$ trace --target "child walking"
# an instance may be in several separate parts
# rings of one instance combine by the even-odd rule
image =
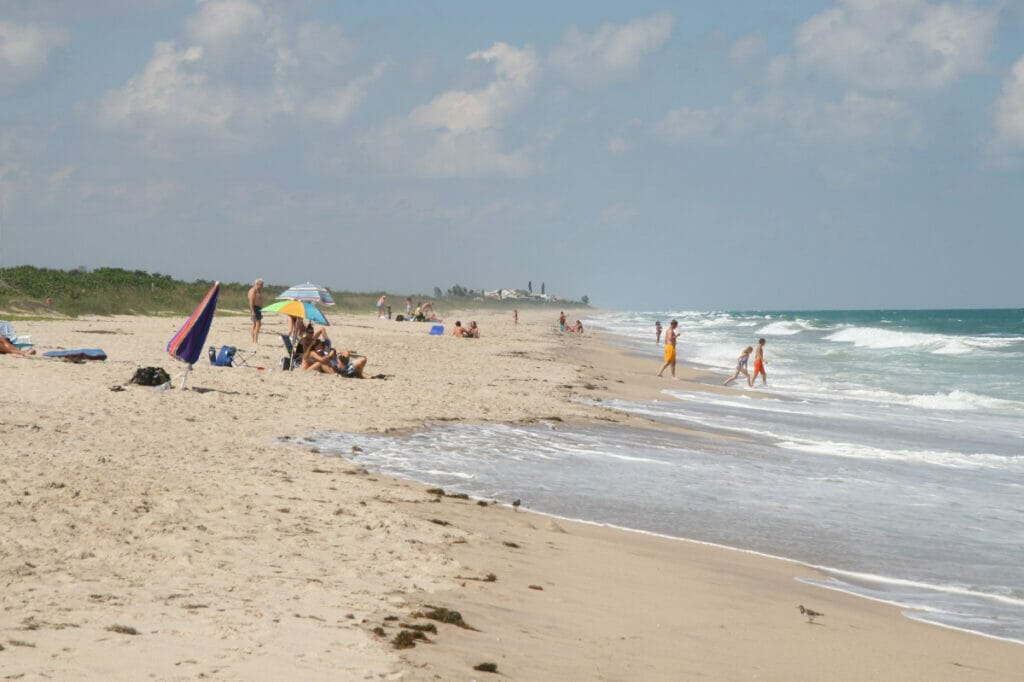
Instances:
[[[750,355],[753,351],[753,347],[749,346],[748,345],[738,357],[735,371],[733,375],[722,383],[727,386],[738,378],[741,373],[746,377],[749,386],[751,383],[751,377],[747,369],[747,365]]]

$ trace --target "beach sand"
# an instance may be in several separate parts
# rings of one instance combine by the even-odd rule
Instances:
[[[40,352],[58,348],[103,348],[109,360],[82,364],[0,356],[1,503],[5,517],[0,529],[0,675],[17,679],[462,680],[1015,680],[1024,668],[1024,646],[922,624],[902,616],[897,608],[806,585],[796,579],[815,572],[798,565],[742,552],[544,517],[508,507],[429,493],[426,486],[366,472],[356,461],[323,456],[297,439],[316,430],[387,432],[452,421],[618,423],[644,427],[646,421],[576,399],[655,398],[672,380],[654,378],[660,363],[630,356],[598,337],[559,334],[550,311],[523,310],[517,327],[508,313],[459,313],[459,320],[477,319],[485,335],[478,341],[428,336],[427,325],[336,314],[329,332],[336,345],[369,355],[368,371],[388,378],[365,381],[277,370],[285,318],[265,320],[264,334],[245,368],[213,368],[203,358],[189,377],[190,390],[160,391],[126,384],[137,366],[160,365],[180,377],[181,368],[163,350],[183,318],[109,317],[17,323],[18,331],[32,335]],[[433,623],[415,615],[435,606],[458,610],[472,630],[441,623],[417,647],[399,650],[390,646],[402,623]],[[208,343],[250,349],[247,317],[217,315]],[[811,624],[796,610],[799,603],[826,614]],[[472,669],[483,661],[497,664],[498,676]],[[699,379],[698,373],[680,366],[681,380]]]

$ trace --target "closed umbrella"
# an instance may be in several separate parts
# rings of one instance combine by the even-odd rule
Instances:
[[[281,293],[276,299],[286,299],[291,300],[304,301],[320,305],[334,305],[335,303],[330,293],[324,288],[308,282],[303,284],[293,286]]]
[[[304,301],[288,300],[273,303],[263,308],[263,312],[274,312],[304,319],[326,326],[331,325],[324,314],[311,303]]]

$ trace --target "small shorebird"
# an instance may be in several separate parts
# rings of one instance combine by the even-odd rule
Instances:
[[[808,622],[813,624],[815,618],[824,616],[824,614],[807,608],[805,608],[802,604],[797,607],[802,614],[808,617]]]
[[[514,511],[517,511],[521,504],[521,500],[518,498],[512,502],[512,504]]]

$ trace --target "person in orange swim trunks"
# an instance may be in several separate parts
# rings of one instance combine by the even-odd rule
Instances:
[[[672,378],[676,377],[676,348],[678,336],[677,328],[678,324],[677,320],[672,320],[669,326],[665,331],[665,342],[664,357],[665,363],[657,375],[661,377],[665,369],[671,367]]]
[[[767,386],[767,381],[765,369],[764,354],[764,348],[766,341],[764,338],[760,338],[756,352],[754,362],[754,372],[750,379],[749,385],[752,387],[758,375],[760,374],[763,382],[763,386]]]

